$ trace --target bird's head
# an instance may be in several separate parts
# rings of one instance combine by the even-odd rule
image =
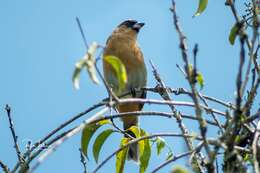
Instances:
[[[144,26],[144,23],[140,23],[135,20],[127,20],[118,25],[117,29],[116,30],[117,33],[124,34],[130,36],[136,37],[141,28]]]

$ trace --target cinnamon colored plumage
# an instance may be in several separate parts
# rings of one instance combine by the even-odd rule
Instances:
[[[120,95],[124,93],[132,91],[137,88],[145,87],[147,80],[147,73],[142,52],[138,45],[137,40],[137,36],[144,23],[139,23],[134,20],[126,20],[117,26],[117,27],[112,33],[107,40],[106,45],[104,52],[103,57],[110,55],[115,56],[121,60],[126,67],[127,77],[127,82],[123,90],[119,91],[119,83],[115,72],[110,64],[103,60],[103,67],[104,75],[105,79],[116,95]],[[117,108],[120,113],[125,112],[141,111],[143,104],[137,103],[130,103],[121,105],[117,106]],[[126,130],[132,126],[138,126],[138,117],[134,116],[127,116],[122,118],[124,130]],[[138,162],[139,161],[138,146],[137,144],[134,144],[129,147],[128,158]],[[133,92],[133,94],[127,97],[146,98],[146,93],[136,93]]]

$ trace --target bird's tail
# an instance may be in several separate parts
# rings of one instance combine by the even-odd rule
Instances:
[[[133,143],[135,144],[131,144],[129,147],[128,154],[127,153],[127,158],[128,160],[132,160],[138,163],[139,163],[139,150],[138,143]],[[125,123],[124,122],[124,130],[126,130],[132,126],[136,125],[135,126],[138,124],[133,124],[131,125],[127,124],[127,127]],[[130,131],[126,131],[126,133],[134,138],[136,138],[135,134],[134,133]],[[126,135],[125,135],[125,137],[130,137]]]

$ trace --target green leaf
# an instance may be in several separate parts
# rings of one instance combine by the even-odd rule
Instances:
[[[123,63],[118,57],[112,56],[108,55],[110,56],[106,56],[105,55],[104,60],[112,66],[116,73],[117,78],[119,85],[119,91],[120,91],[125,88],[125,85],[127,81],[127,74],[125,66]]]
[[[203,89],[204,85],[204,81],[203,76],[201,72],[198,72],[197,75],[197,81],[200,87],[200,89]]]
[[[159,137],[157,137],[156,142],[157,151],[157,155],[159,155],[164,147],[165,147],[165,140],[163,138]]]
[[[188,173],[188,171],[184,168],[180,166],[174,166],[171,172],[172,173]]]
[[[167,160],[169,160],[173,158],[173,154],[171,150],[167,153],[166,161]]]
[[[97,124],[101,126],[107,124],[111,124],[111,121],[107,119],[101,121],[100,120]]]
[[[148,139],[146,139],[139,142],[140,163],[140,166],[139,173],[144,173],[148,166],[151,154],[151,149],[150,140]],[[140,133],[141,137],[146,136],[148,136],[148,134],[142,129],[140,129]]]
[[[75,69],[73,73],[72,79],[73,83],[75,89],[79,89],[80,74],[82,70],[82,69],[86,68],[89,75],[92,81],[96,84],[100,83],[96,75],[95,62],[95,53],[98,46],[96,42],[93,42],[90,46],[87,52],[83,58],[78,61],[75,65]]]
[[[105,130],[98,135],[93,145],[93,153],[96,163],[98,163],[99,154],[102,147],[107,138],[115,131],[112,129],[108,129],[106,130]]]
[[[241,141],[241,136],[237,135],[235,138],[235,142],[237,143]]]
[[[123,173],[124,169],[124,167],[125,163],[128,150],[129,147],[127,147],[125,148],[116,154],[116,173]],[[122,138],[121,140],[120,147],[122,147],[126,145],[129,141],[131,139],[127,138]]]
[[[248,153],[244,153],[243,156],[243,160],[246,161],[250,161],[250,155]]]
[[[88,125],[87,124],[84,128],[82,132],[81,141],[81,148],[84,155],[88,158],[87,151],[89,143],[91,138],[98,128],[105,124],[111,123],[110,120],[103,120],[95,124]]]
[[[193,17],[197,17],[197,16],[201,15],[202,12],[206,9],[208,2],[208,0],[199,0],[199,5],[196,12],[193,16]]]
[[[140,138],[140,129],[136,126],[132,126],[128,129],[127,130],[127,131],[131,131],[133,134],[134,132],[134,134],[136,138]]]
[[[235,24],[232,28],[229,35],[229,41],[231,45],[234,45],[235,40],[239,30],[238,24]]]

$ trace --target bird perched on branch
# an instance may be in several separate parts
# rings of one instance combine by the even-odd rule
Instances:
[[[144,25],[144,23],[139,23],[135,20],[126,20],[117,26],[117,27],[112,33],[107,40],[103,55],[103,64],[104,77],[107,82],[117,96],[121,95],[124,93],[130,92],[132,91],[132,95],[127,97],[144,98],[146,97],[146,92],[133,92],[137,88],[141,88],[146,86],[147,78],[147,73],[142,52],[138,45],[137,40],[137,36],[140,30]],[[111,65],[107,63],[104,59],[107,56],[114,56],[120,59],[125,66],[127,75],[127,81],[124,89],[119,91],[119,82],[117,78],[116,73]],[[140,111],[143,107],[143,104],[139,103],[128,103],[121,105],[117,106],[117,110],[121,113],[126,112]],[[124,131],[128,129],[132,126],[138,126],[138,116],[127,116],[122,118]],[[138,144],[133,144],[129,147],[128,154],[128,158],[137,162],[139,161]],[[134,135],[128,132],[131,136],[135,137]]]

